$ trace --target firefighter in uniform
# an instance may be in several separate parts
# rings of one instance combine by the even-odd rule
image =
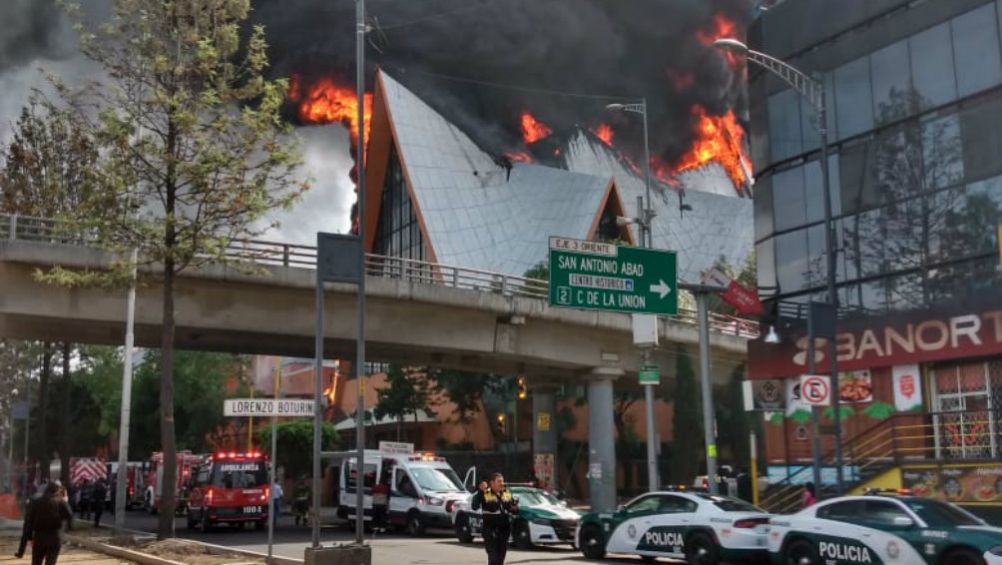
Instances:
[[[518,502],[504,486],[504,479],[501,473],[492,473],[487,482],[480,483],[480,489],[471,500],[471,508],[475,511],[480,510],[483,517],[483,536],[488,557],[488,565],[503,565],[511,532],[511,517],[518,514]]]

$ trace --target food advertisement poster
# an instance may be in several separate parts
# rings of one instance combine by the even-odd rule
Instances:
[[[1002,503],[1002,465],[976,465],[958,466],[945,465],[937,468],[906,468],[902,470],[902,483],[905,488],[911,489],[914,495],[935,498],[957,503]]]
[[[918,364],[895,365],[892,370],[895,405],[896,410],[903,412],[921,410],[923,404],[922,393],[922,386]]]
[[[839,382],[840,400],[844,403],[865,403],[872,402],[873,398],[873,391],[870,370],[860,370],[840,373],[839,378]]]

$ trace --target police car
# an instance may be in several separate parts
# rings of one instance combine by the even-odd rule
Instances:
[[[840,497],[824,501],[792,515],[772,517],[769,528],[769,553],[773,564],[795,565],[1002,565],[1002,528],[989,527],[980,519],[955,505],[928,498],[908,496],[892,497],[867,495]]]
[[[519,505],[519,511],[512,524],[512,540],[518,547],[527,548],[537,545],[573,543],[574,534],[580,519],[580,513],[567,507],[565,503],[555,497],[547,491],[529,486],[514,486],[509,483],[508,488]],[[466,501],[459,505],[454,517],[454,525],[458,540],[463,543],[469,543],[482,535],[483,520],[479,511],[471,511]]]
[[[715,565],[722,562],[764,562],[767,557],[766,551],[769,516],[764,511],[741,500],[698,492],[660,491],[641,495],[622,506],[615,513],[592,513],[584,516],[575,538],[578,546],[587,559],[602,559],[607,552],[637,555],[650,562],[659,557],[681,558],[693,565]]]

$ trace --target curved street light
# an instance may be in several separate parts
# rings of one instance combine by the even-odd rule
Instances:
[[[750,49],[745,43],[733,38],[720,38],[712,44],[720,50],[740,55],[770,72],[788,84],[814,107],[818,115],[816,127],[820,137],[825,229],[825,247],[828,259],[827,272],[827,294],[834,316],[831,339],[828,339],[831,377],[831,390],[838,391],[838,373],[835,323],[837,319],[837,306],[833,224],[832,219],[828,153],[827,110],[824,82],[813,78],[796,68],[767,54]],[[837,491],[841,495],[844,486],[840,398],[838,393],[832,395],[832,404],[834,415],[835,455]],[[814,372],[814,353],[808,355],[809,371]],[[816,477],[820,471],[815,461]]]

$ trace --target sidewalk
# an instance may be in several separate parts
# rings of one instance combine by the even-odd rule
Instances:
[[[58,564],[93,565],[134,565],[130,562],[81,549],[74,548],[64,545],[58,560]],[[7,565],[27,565],[31,563],[29,546],[24,557],[20,559],[14,557],[19,537],[8,535],[9,530],[3,530],[0,534],[0,563]]]

